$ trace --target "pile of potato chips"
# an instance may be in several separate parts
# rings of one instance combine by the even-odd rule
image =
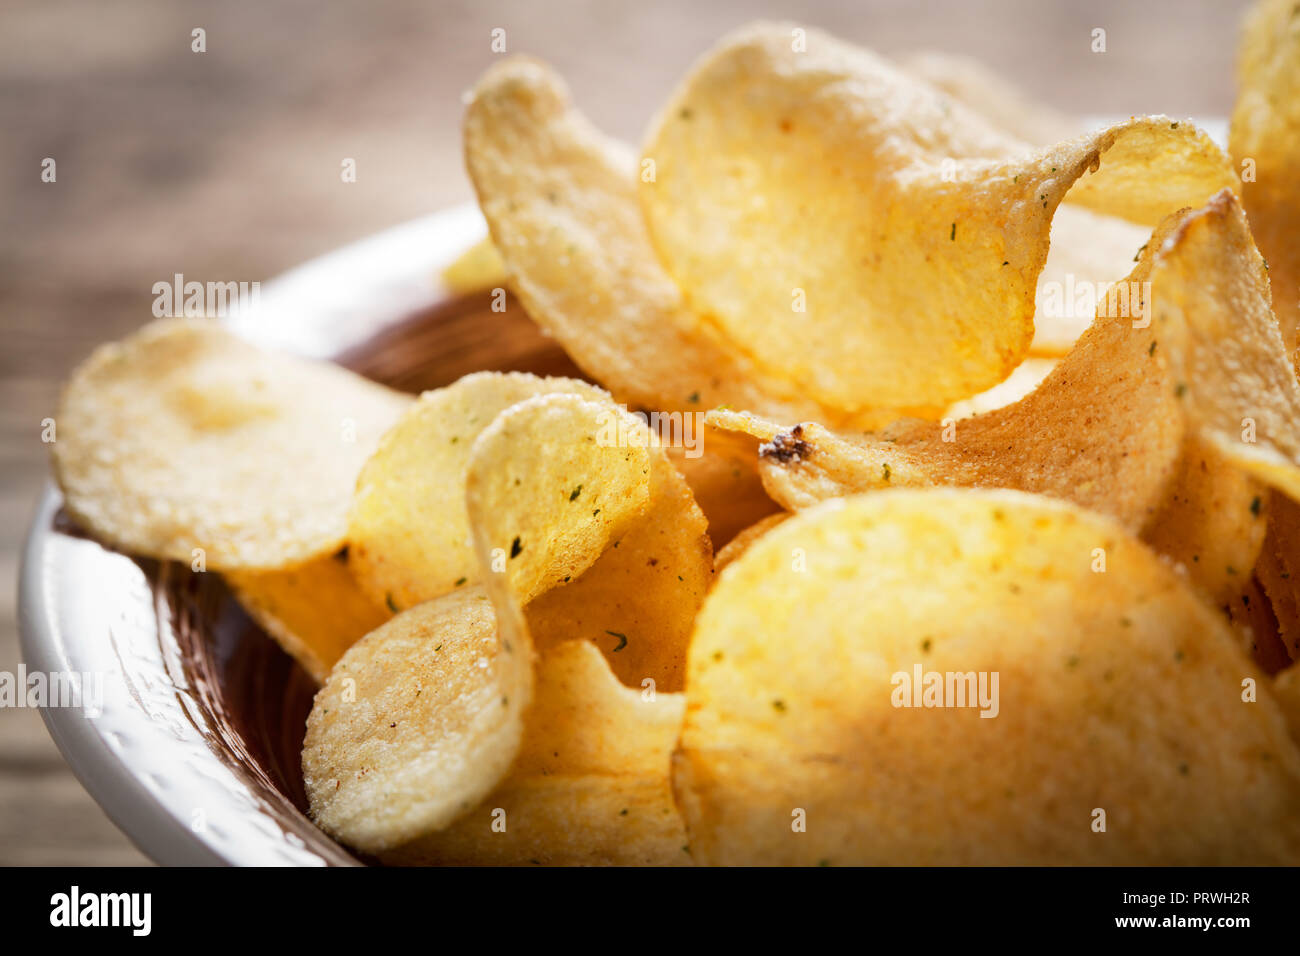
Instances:
[[[1247,22],[1229,153],[1191,122],[1149,115],[1090,132],[1034,104],[968,61],[929,55],[898,64],[797,24],[759,23],[730,34],[696,64],[652,122],[639,155],[595,130],[545,63],[516,57],[490,68],[469,99],[464,129],[467,164],[492,236],[453,270],[460,286],[503,281],[592,381],[484,371],[412,399],[328,364],[258,350],[209,320],[162,320],[96,353],[73,375],[59,414],[55,466],[68,513],[112,547],[222,573],[247,611],[320,682],[301,762],[312,816],[325,831],[368,858],[398,864],[1244,864],[1300,862],[1300,458],[1300,179],[1300,20],[1291,3],[1265,0]]]

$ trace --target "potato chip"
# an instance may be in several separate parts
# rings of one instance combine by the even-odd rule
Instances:
[[[466,474],[466,500],[475,547],[490,592],[502,581],[521,606],[582,574],[647,511],[651,500],[651,462],[655,439],[638,419],[609,402],[590,402],[577,395],[557,394],[536,397],[513,405],[497,417],[474,443]]]
[[[864,443],[809,422],[789,430],[742,413],[713,412],[708,418],[715,426],[731,428],[760,438],[764,478],[771,494],[794,511],[860,491],[950,483],[1013,487],[1079,501],[1098,511],[1114,513],[1145,541],[1183,567],[1193,581],[1217,607],[1236,600],[1262,546],[1265,524],[1261,519],[1268,489],[1195,437],[1176,445],[1176,431],[1159,450],[1155,444],[1139,444],[1115,449],[1125,476],[1123,485],[1096,481],[1106,471],[1085,459],[1072,467],[1064,454],[1047,467],[1030,457],[1042,454],[1042,443],[1033,444],[1019,464],[1011,451],[1000,459],[997,446],[1020,428],[1027,435],[1063,442],[1076,431],[1086,435],[1089,420],[1103,431],[1091,436],[1092,448],[1104,449],[1107,432],[1096,410],[1109,404],[1102,390],[1101,399],[1074,407],[1076,414],[1054,421],[1039,408],[1067,412],[1072,406],[1068,394],[1034,405],[1034,421],[979,435],[988,451],[981,459],[1009,469],[977,480],[957,480],[928,469],[901,438]],[[925,426],[964,442],[960,423],[953,429],[953,408],[939,426]],[[1144,469],[1133,456],[1160,451],[1160,469]],[[1143,405],[1113,408],[1138,419],[1145,414]],[[902,436],[922,427],[907,422],[893,430]],[[1123,390],[1117,382],[1112,395]],[[1120,433],[1130,426],[1119,422]]]
[[[1085,296],[1085,286],[1105,288],[1116,276],[1126,273],[1149,232],[1119,218],[1094,213],[1072,204],[1068,191],[1052,222],[1047,260],[1039,277],[1031,355],[1063,356],[1093,320],[1094,310],[1090,304],[1074,305]],[[1081,123],[1035,102],[977,60],[935,51],[926,51],[903,58],[900,65],[905,72],[928,83],[980,115],[995,128],[1030,145],[1043,146],[1074,138],[1086,132]]]
[[[308,721],[303,753],[303,772],[313,820],[330,834],[363,852],[380,855],[444,826],[479,803],[507,775],[523,737],[523,715],[531,697],[533,681],[531,649],[498,635],[496,616],[482,586],[458,590],[399,614],[346,651],[317,695]]]
[[[1269,489],[1222,457],[1213,447],[1193,436],[1184,442],[1183,457],[1159,509],[1146,523],[1141,532],[1142,540],[1180,565],[1214,605],[1221,606],[1238,597],[1249,578],[1264,541],[1267,525],[1266,505]]]
[[[758,438],[759,471],[768,494],[784,508],[795,511],[814,506],[822,501],[862,491],[904,486],[926,486],[934,483],[923,463],[901,455],[894,443],[867,435],[840,434],[812,421],[788,427],[750,413],[719,409],[708,412],[706,422],[713,428]]]
[[[698,455],[690,449],[674,445],[664,449],[690,487],[694,499],[708,519],[708,532],[715,548],[720,549],[740,531],[780,508],[765,491],[757,469],[757,452],[755,443],[747,437],[714,429],[705,430],[702,420],[697,430],[699,437]]]
[[[1295,353],[1297,329],[1300,324],[1300,245],[1294,225],[1300,220],[1300,193],[1295,172],[1300,163],[1300,76],[1296,75],[1300,56],[1300,19],[1291,0],[1265,0],[1256,4],[1246,20],[1239,51],[1238,95],[1231,121],[1229,141],[1231,155],[1241,164],[1243,181],[1242,194],[1256,244],[1268,261],[1273,306],[1288,352]]]
[[[585,382],[566,378],[544,378],[522,373],[479,372],[466,376],[449,386],[424,393],[393,428],[386,433],[359,476],[349,521],[349,561],[361,587],[376,602],[399,611],[481,579],[478,561],[473,550],[465,501],[466,470],[474,441],[502,410],[535,395],[564,392],[607,401],[606,392]]]
[[[680,726],[682,699],[669,697],[658,710],[643,709],[680,681],[690,627],[707,588],[712,563],[703,514],[643,421],[610,402],[561,393],[533,397],[506,409],[477,437],[465,471],[465,500],[484,585],[463,587],[399,615],[344,654],[317,698],[309,723],[303,763],[313,815],[324,828],[349,844],[390,861],[419,861],[433,854],[503,853],[511,857],[665,862],[664,839],[681,852],[681,828],[668,793],[668,754]],[[509,772],[503,787],[522,839],[491,843],[474,815],[443,838],[437,833],[480,803]],[[584,633],[583,613],[600,620],[635,621],[618,647],[606,648]],[[619,689],[613,675],[628,660],[657,682],[636,691]],[[536,709],[524,711],[534,688],[533,639],[544,657],[538,675],[545,685]],[[625,808],[636,820],[617,819]]]
[[[531,317],[552,334],[584,371],[631,405],[666,411],[695,411],[726,403],[783,417],[812,417],[835,423],[843,418],[834,411],[806,398],[780,373],[762,375],[743,353],[719,342],[702,321],[683,306],[679,290],[661,268],[646,234],[636,196],[637,169],[633,152],[602,135],[572,106],[567,88],[549,68],[534,59],[512,58],[492,67],[479,82],[466,113],[464,131],[467,166],[512,286]]]
[[[1162,561],[1110,519],[1052,499],[999,490],[901,490],[825,503],[774,528],[724,571],[701,612],[690,651],[686,719],[674,767],[674,784],[696,861],[711,864],[1157,864],[1296,863],[1300,858],[1300,754],[1271,695],[1246,704],[1243,681],[1263,678],[1236,645],[1229,629]]]
[[[694,504],[685,482],[666,460],[658,457],[652,462],[650,507],[642,518],[618,540],[580,577],[545,594],[528,607],[526,619],[536,645],[541,650],[571,639],[586,639],[601,649],[617,677],[630,687],[677,691],[684,686],[686,654],[695,616],[712,582],[712,551],[704,516]]]
[[[642,153],[657,175],[641,179],[640,196],[653,247],[694,308],[767,373],[791,378],[811,399],[843,411],[947,404],[989,388],[1007,376],[1028,351],[1033,335],[1034,293],[1046,257],[1052,217],[1068,189],[1074,203],[1151,228],[1164,216],[1237,183],[1229,159],[1201,130],[1165,117],[1140,117],[1053,147],[1035,150],[990,126],[983,118],[869,53],[808,29],[803,50],[787,24],[757,24],[727,37],[694,68],[654,122]]]
[[[102,346],[74,372],[60,403],[52,459],[67,511],[79,523],[112,546],[131,553],[201,565],[208,570],[271,570],[334,554],[345,544],[348,508],[357,474],[385,431],[411,403],[409,398],[332,365],[254,347],[211,320],[161,319],[120,342]]]
[[[319,683],[324,682],[334,664],[350,646],[392,617],[387,609],[373,601],[362,592],[348,568],[346,556],[339,554],[315,559],[302,565],[276,571],[254,572],[229,572],[225,576],[239,602],[254,620]]]
[[[715,573],[720,571],[738,558],[756,541],[769,531],[790,517],[790,512],[781,511],[764,518],[742,531],[717,553],[715,560]]]
[[[685,700],[682,694],[645,695],[620,684],[597,649],[582,641],[568,641],[543,653],[537,665],[535,700],[526,717],[523,743],[510,773],[484,801],[445,830],[424,837],[385,856],[385,862],[412,865],[689,865],[684,827],[671,795],[669,761],[681,728]]]
[[[441,276],[443,282],[452,293],[464,294],[506,285],[505,269],[500,256],[489,237],[485,237],[467,250],[442,271]]]
[[[788,430],[743,413],[709,412],[708,421],[716,426],[746,432],[760,439],[760,471],[769,494],[787,509],[798,510],[830,497],[891,487],[949,484],[1015,488],[1054,495],[1115,516],[1135,532],[1159,507],[1178,463],[1185,427],[1166,361],[1151,328],[1134,327],[1135,320],[1117,308],[1085,332],[1075,349],[1050,372],[1039,387],[1017,403],[958,422],[950,417],[939,423],[904,420],[873,436],[837,435],[812,422]],[[1157,246],[1153,243],[1124,284],[1146,305],[1143,293]]]
[[[1226,191],[1201,210],[1180,212],[1161,225],[1129,278],[1118,284],[1115,301],[1035,390],[1018,403],[959,422],[902,421],[873,436],[838,435],[809,422],[793,430],[738,412],[709,412],[709,423],[761,439],[760,472],[770,496],[795,511],[829,497],[901,485],[951,484],[1008,487],[1048,494],[1115,516],[1133,532],[1145,527],[1161,507],[1180,466],[1186,435],[1205,445],[1185,453],[1192,457],[1208,448],[1223,462],[1294,493],[1300,492],[1300,392],[1269,311],[1261,267],[1237,199]],[[1237,511],[1227,519],[1253,529],[1245,515],[1256,495],[1241,481],[1221,474],[1222,489],[1198,485],[1207,509],[1231,498]],[[1128,309],[1119,309],[1119,292],[1132,290]]]
[[[539,652],[576,638],[600,647],[616,676],[628,686],[674,692],[682,687],[687,646],[696,613],[712,581],[712,553],[704,516],[694,502],[689,488],[640,419],[606,402],[596,404],[568,394],[531,399],[504,412],[476,443],[468,474],[470,512],[482,555],[495,555],[500,567],[517,576],[512,586],[525,606],[526,625]]]
[[[1152,272],[1155,334],[1168,343],[1176,390],[1190,424],[1202,438],[1229,461],[1295,499],[1300,498],[1300,390],[1292,360],[1270,308],[1268,270],[1255,246],[1240,202],[1229,192],[1216,196],[1205,208],[1186,215],[1165,242]]]

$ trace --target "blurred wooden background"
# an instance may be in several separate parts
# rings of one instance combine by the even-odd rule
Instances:
[[[803,0],[799,3],[677,0],[655,4],[629,0],[320,3],[312,0],[223,0],[222,4],[138,0],[7,0],[0,10],[0,469],[0,617],[0,671],[17,668],[15,584],[20,543],[48,466],[39,421],[53,413],[59,380],[98,342],[122,335],[151,318],[152,284],[180,272],[199,281],[258,281],[337,245],[472,196],[461,164],[458,128],[462,94],[489,63],[492,28],[505,28],[509,52],[527,52],[550,60],[568,77],[580,105],[606,130],[632,140],[693,58],[722,33],[752,18],[794,17],[889,54],[927,48],[968,53],[987,61],[1050,105],[1086,114],[1226,115],[1231,108],[1236,33],[1245,0],[1056,0]],[[101,813],[65,767],[35,712],[0,709],[0,864],[126,864],[145,861]],[[57,183],[41,182],[41,162],[48,156],[57,162]],[[357,183],[340,182],[343,158],[356,159]],[[1107,31],[1107,53],[1091,53],[1091,31]],[[191,52],[191,30],[206,29],[206,53]]]

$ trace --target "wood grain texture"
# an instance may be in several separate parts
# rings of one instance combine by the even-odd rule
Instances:
[[[491,62],[489,31],[504,26],[510,50],[548,58],[569,79],[579,104],[609,132],[633,140],[690,61],[723,32],[757,16],[794,16],[890,54],[933,47],[982,57],[1052,105],[1074,112],[1226,115],[1231,105],[1236,27],[1245,0],[1046,2],[1042,0],[805,0],[799,3],[594,0],[548,3],[392,0],[326,5],[309,0],[197,2],[11,0],[0,8],[0,281],[0,575],[13,582],[20,543],[48,466],[39,421],[52,413],[61,379],[96,343],[123,335],[149,319],[153,284],[180,272],[199,281],[259,281],[314,255],[387,226],[470,198],[458,136],[461,94]],[[144,862],[72,779],[33,711],[0,710],[0,864]],[[493,347],[500,367],[523,367],[545,343],[525,322],[501,336],[466,322],[443,374],[474,369],[481,349]],[[18,658],[13,584],[0,589],[0,670],[14,670]],[[1090,54],[1087,41],[1094,26],[1108,30],[1108,53]],[[344,185],[338,173],[345,157],[357,160],[358,181]],[[57,183],[41,183],[40,164],[46,156],[57,160]],[[207,29],[207,53],[190,51],[193,28]]]

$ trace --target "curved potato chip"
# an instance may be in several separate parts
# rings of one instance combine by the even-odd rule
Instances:
[[[1148,519],[1140,533],[1143,541],[1178,564],[1216,607],[1237,603],[1261,552],[1267,528],[1265,509],[1268,491],[1261,483],[1226,460],[1214,448],[1192,435],[1185,440],[1180,462],[1158,511]]]
[[[1160,505],[1179,458],[1185,427],[1163,350],[1157,347],[1153,331],[1116,309],[1093,324],[1076,345],[1035,390],[1016,403],[956,423],[951,417],[939,423],[904,420],[873,436],[838,435],[812,422],[787,430],[744,413],[710,411],[706,420],[715,426],[748,433],[760,439],[760,471],[769,494],[787,509],[800,510],[826,498],[893,487],[945,484],[1011,488],[1049,494],[1117,517],[1135,532]],[[1144,307],[1158,290],[1145,288],[1158,244],[1153,241],[1122,287],[1133,290]]]
[[[447,828],[385,855],[385,862],[407,865],[689,865],[683,822],[673,802],[669,773],[670,757],[680,732],[685,701],[683,694],[658,694],[649,698],[618,683],[598,649],[582,641],[569,641],[542,653],[537,665],[535,699],[526,716],[523,744],[508,776],[477,807]]]
[[[525,605],[569,575],[578,576],[597,560],[608,543],[647,508],[650,432],[634,430],[641,422],[607,401],[590,402],[568,392],[515,402],[479,431],[460,477],[484,586],[462,588],[406,611],[358,643],[336,666],[312,709],[303,764],[314,816],[323,828],[365,852],[385,854],[447,826],[485,797],[508,772],[523,737],[522,715],[533,689],[533,646],[524,615]],[[484,376],[452,393],[451,405],[464,401],[487,417],[504,384],[532,392],[538,383],[522,376],[505,382]],[[596,435],[573,428],[575,420],[622,423],[633,440],[598,449]],[[418,419],[412,424],[417,439],[428,423]]]
[[[303,565],[276,571],[256,572],[228,572],[225,577],[237,599],[252,618],[319,683],[324,682],[332,667],[348,648],[389,619],[391,615],[385,608],[373,602],[358,586],[342,554],[315,559]]]
[[[476,438],[466,470],[466,501],[475,545],[490,592],[502,580],[520,606],[582,574],[645,513],[651,502],[650,473],[655,439],[638,419],[609,402],[592,402],[570,393],[534,397],[507,408]]]
[[[1300,499],[1300,383],[1270,307],[1269,269],[1256,249],[1240,202],[1229,191],[1214,197],[1206,207],[1184,216],[1157,256],[1151,275],[1156,335],[1167,341],[1179,397],[1191,427],[1227,460],[1295,499]]]
[[[363,852],[380,855],[444,826],[479,803],[508,772],[523,738],[523,718],[533,687],[531,650],[498,634],[494,611],[482,586],[456,591],[400,614],[347,650],[318,693],[308,720],[303,752],[303,772],[313,820],[327,832]]]
[[[796,511],[811,507],[825,500],[863,491],[892,487],[927,486],[934,483],[924,465],[900,454],[892,442],[869,435],[840,434],[814,422],[806,422],[789,428],[747,412],[712,410],[705,418],[711,428],[747,435],[758,440],[759,471],[768,494],[785,509]],[[950,429],[953,423],[947,418],[942,428]]]
[[[506,408],[539,394],[574,393],[595,400],[608,400],[606,392],[585,382],[566,378],[543,378],[523,373],[480,372],[465,376],[449,386],[424,393],[383,437],[358,477],[349,522],[349,563],[361,587],[374,601],[399,611],[481,579],[480,568],[472,546],[465,502],[466,469],[475,439]]]
[[[526,620],[539,651],[571,639],[589,640],[604,653],[615,675],[627,686],[673,692],[684,687],[686,653],[696,614],[712,582],[712,551],[704,515],[694,503],[686,483],[665,458],[653,456],[649,510],[580,577],[541,596],[527,608]]]
[[[643,153],[657,174],[641,181],[640,196],[653,246],[693,307],[766,372],[791,378],[810,398],[848,413],[874,408],[947,404],[991,387],[1010,373],[1031,346],[1036,283],[1046,258],[1052,217],[1073,185],[1072,203],[1151,227],[1165,215],[1237,183],[1227,156],[1198,128],[1163,117],[1137,118],[1037,152],[994,128],[976,114],[869,53],[809,29],[806,50],[793,51],[790,24],[757,24],[727,37],[694,68],[652,125]]]
[[[1226,190],[1203,209],[1173,215],[1157,230],[1130,277],[1116,286],[1117,294],[1131,290],[1140,308],[1123,310],[1111,304],[1035,391],[1015,404],[958,423],[902,421],[873,436],[838,435],[809,422],[793,430],[740,413],[713,411],[706,418],[711,425],[751,434],[763,441],[759,468],[770,496],[793,511],[825,498],[901,485],[950,484],[1013,488],[1052,495],[1119,518],[1131,531],[1139,531],[1163,505],[1188,436],[1198,439],[1230,465],[1295,494],[1300,490],[1300,392],[1269,311],[1261,267],[1236,197]]]
[[[695,615],[712,581],[712,554],[704,516],[694,502],[689,488],[641,420],[608,402],[594,403],[569,394],[534,398],[505,411],[477,441],[469,467],[469,509],[482,554],[495,550],[521,599],[533,643],[540,652],[572,639],[591,641],[601,649],[617,677],[629,686],[676,690],[682,686],[687,646]]]
[[[715,560],[715,573],[719,572],[742,555],[758,539],[791,516],[790,512],[781,511],[764,518],[739,533],[717,553]]]
[[[1242,679],[1262,677],[1237,647],[1228,628],[1163,562],[1111,520],[1063,502],[1009,491],[902,490],[826,503],[770,531],[722,574],[699,617],[690,653],[686,720],[674,767],[674,785],[697,862],[713,864],[1065,864],[1294,863],[1300,859],[1300,755],[1271,696],[1243,704]],[[1095,549],[1106,552],[1106,573],[1095,572]],[[1098,808],[1105,811],[1105,833],[1094,831]]]
[[[1259,520],[1266,489],[1201,440],[1187,436],[1177,445],[1178,430],[1165,435],[1158,444],[1139,441],[1112,449],[1119,459],[1118,473],[1097,462],[1098,449],[1108,448],[1107,436],[1132,429],[1125,419],[1140,420],[1147,412],[1143,402],[1117,406],[1111,398],[1127,391],[1128,373],[1096,390],[1090,400],[1076,404],[1063,383],[1060,396],[1044,394],[1021,410],[1024,420],[973,419],[989,431],[976,434],[976,461],[1007,470],[988,470],[971,480],[969,471],[936,469],[913,453],[913,435],[923,433],[921,426],[903,422],[892,430],[899,438],[865,443],[807,422],[788,431],[744,413],[710,412],[710,424],[743,432],[761,440],[762,470],[770,494],[793,510],[807,509],[824,500],[868,490],[950,484],[1015,488],[1082,503],[1094,510],[1115,515],[1146,542],[1182,566],[1192,580],[1217,607],[1236,602],[1263,543],[1264,523]],[[950,410],[940,428],[939,441],[955,445],[969,440]],[[1022,458],[997,453],[1016,433],[1029,437],[1029,447]],[[1107,366],[1104,355],[1087,360],[1100,370],[1091,385],[1100,385]],[[1099,410],[1108,406],[1120,420],[1107,424]],[[1059,446],[1050,458],[1042,453],[1042,442],[1055,442]],[[1080,361],[1068,381],[1086,381]],[[1094,450],[1071,461],[1070,453],[1083,448]],[[1073,444],[1075,433],[1085,434],[1085,444]],[[1158,461],[1134,459],[1159,453]],[[1116,472],[1125,478],[1112,484]],[[1085,425],[1099,429],[1090,435]]]
[[[548,655],[565,641],[546,591],[574,594],[596,613],[620,614],[619,591],[626,588],[635,607],[643,591],[654,598],[631,658],[657,646],[662,659],[674,660],[678,685],[693,612],[703,598],[712,564],[703,516],[692,503],[689,490],[642,421],[606,399],[591,402],[571,392],[536,396],[506,408],[475,440],[465,474],[465,501],[484,584],[451,592],[397,616],[344,654],[315,702],[303,751],[313,815],[324,828],[347,843],[391,861],[415,862],[433,853],[480,852],[469,822],[442,841],[438,833],[485,798],[515,765],[514,782],[504,788],[522,801],[527,848],[510,841],[499,849],[529,853],[556,839],[550,854],[604,859],[619,832],[629,841],[620,853],[655,856],[664,833],[681,832],[667,796],[667,755],[680,723],[680,701],[647,723],[649,711],[636,714],[615,708],[616,692],[591,676],[590,656],[600,648],[561,651],[538,672],[548,683],[547,696],[524,722],[520,718],[534,691],[533,634]],[[626,781],[627,796],[600,795],[597,776],[638,776],[658,755],[657,779]],[[655,820],[617,821],[605,801],[631,797]],[[535,758],[572,777],[570,788],[535,787]],[[574,728],[597,711],[613,721],[625,739]],[[672,549],[689,540],[701,571],[694,580]],[[653,627],[686,615],[680,636]],[[599,697],[599,706],[568,696],[584,688]],[[533,742],[516,764],[526,725]],[[605,684],[611,684],[609,665],[601,664]]]
[[[1296,353],[1297,329],[1300,324],[1300,244],[1295,225],[1300,219],[1300,191],[1295,172],[1300,163],[1300,75],[1296,69],[1300,58],[1300,19],[1291,0],[1265,0],[1256,4],[1246,19],[1239,51],[1238,96],[1230,122],[1229,151],[1250,175],[1243,174],[1242,195],[1256,243],[1269,263],[1273,306],[1288,353]]]
[[[1038,281],[1031,356],[1063,356],[1092,321],[1095,308],[1084,299],[1083,287],[1104,288],[1116,276],[1126,273],[1149,233],[1140,227],[1113,216],[1105,216],[1074,205],[1068,192],[1051,224],[1049,253]],[[928,83],[980,115],[995,128],[1025,143],[1044,146],[1074,138],[1086,132],[1080,122],[1039,104],[977,60],[935,51],[925,51],[903,58],[900,64],[904,72]]]
[[[674,445],[664,449],[689,486],[695,501],[708,519],[708,532],[714,547],[720,549],[738,533],[761,518],[780,509],[768,495],[757,470],[757,454],[754,442],[743,436],[714,429],[705,431],[702,420],[696,432],[699,438],[698,455],[693,456],[690,450]]]
[[[57,413],[58,439],[53,446],[54,469],[69,515],[108,544],[131,553],[191,563],[199,549],[209,570],[270,570],[333,554],[345,544],[348,507],[358,472],[384,432],[408,406],[411,399],[330,364],[256,348],[212,320],[164,319],[151,323],[119,343],[102,346],[72,374]]]
[[[490,68],[475,89],[464,120],[466,163],[483,212],[516,293],[531,317],[552,334],[582,369],[629,404],[668,411],[689,411],[726,403],[785,416],[841,420],[835,410],[805,398],[781,373],[763,374],[746,357],[723,343],[683,305],[679,290],[660,265],[647,237],[636,197],[636,162],[630,149],[600,134],[573,106],[563,81],[539,61],[515,57]]]

